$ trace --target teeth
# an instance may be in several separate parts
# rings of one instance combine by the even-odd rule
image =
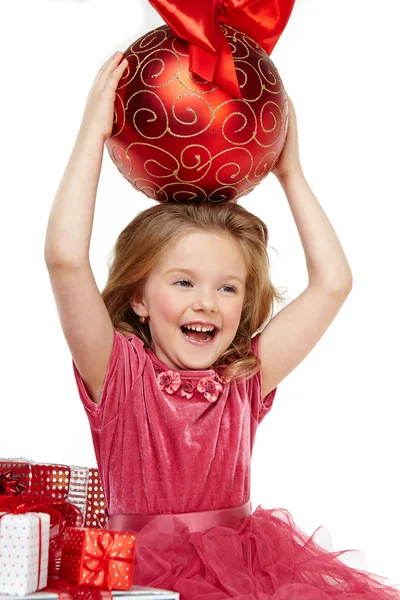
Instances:
[[[200,331],[205,332],[209,332],[214,330],[215,328],[212,326],[203,327],[194,325],[185,325],[184,327],[187,329],[194,330],[200,332]]]

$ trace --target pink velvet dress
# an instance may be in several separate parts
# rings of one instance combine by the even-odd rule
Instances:
[[[318,545],[313,536],[307,535],[294,523],[289,511],[258,508],[230,526],[217,525],[203,531],[191,531],[178,514],[231,508],[247,502],[250,496],[250,461],[258,425],[270,410],[276,393],[276,388],[262,399],[261,372],[246,381],[223,383],[214,370],[192,371],[171,370],[135,336],[126,337],[114,330],[114,343],[99,406],[92,402],[74,362],[73,367],[80,397],[89,419],[96,456],[109,514],[170,515],[167,520],[156,516],[138,532],[135,559],[134,583],[178,591],[182,600],[220,600],[231,598],[238,600],[400,600],[400,590],[390,587],[385,579],[346,565],[338,558],[343,552],[331,552]],[[258,353],[258,335],[252,339],[253,351]]]

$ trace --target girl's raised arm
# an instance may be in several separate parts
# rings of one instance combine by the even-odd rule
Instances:
[[[272,172],[276,175],[284,190],[297,228],[304,251],[309,279],[309,284],[303,292],[275,315],[260,334],[259,345],[262,379],[262,393],[264,397],[291,373],[306,357],[316,345],[333,321],[352,289],[352,273],[342,247],[336,233],[305,178],[300,164],[296,115],[292,101],[289,98],[289,127],[287,139],[281,155]]]
[[[127,62],[121,61],[122,53],[118,52],[105,63],[97,75],[89,93],[81,126],[70,158],[53,202],[49,218],[45,246],[45,258],[62,328],[74,361],[93,401],[99,403],[113,343],[113,325],[94,278],[89,261],[89,251],[97,189],[102,162],[105,140],[111,135],[114,115],[115,92]]]

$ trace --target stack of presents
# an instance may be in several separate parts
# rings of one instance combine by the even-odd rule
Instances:
[[[93,600],[110,600],[115,597],[142,600],[178,600],[178,593],[132,585],[134,569],[135,533],[103,529],[106,521],[106,506],[97,470],[92,468],[51,464],[39,464],[26,459],[0,459],[0,600],[11,600],[23,597],[27,600],[71,600],[75,598]]]

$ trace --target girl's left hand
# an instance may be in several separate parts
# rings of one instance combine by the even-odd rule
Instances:
[[[277,162],[271,172],[279,179],[289,174],[296,172],[302,172],[301,164],[300,163],[298,137],[296,114],[292,100],[287,96],[289,108],[288,123],[288,130],[284,146]]]

